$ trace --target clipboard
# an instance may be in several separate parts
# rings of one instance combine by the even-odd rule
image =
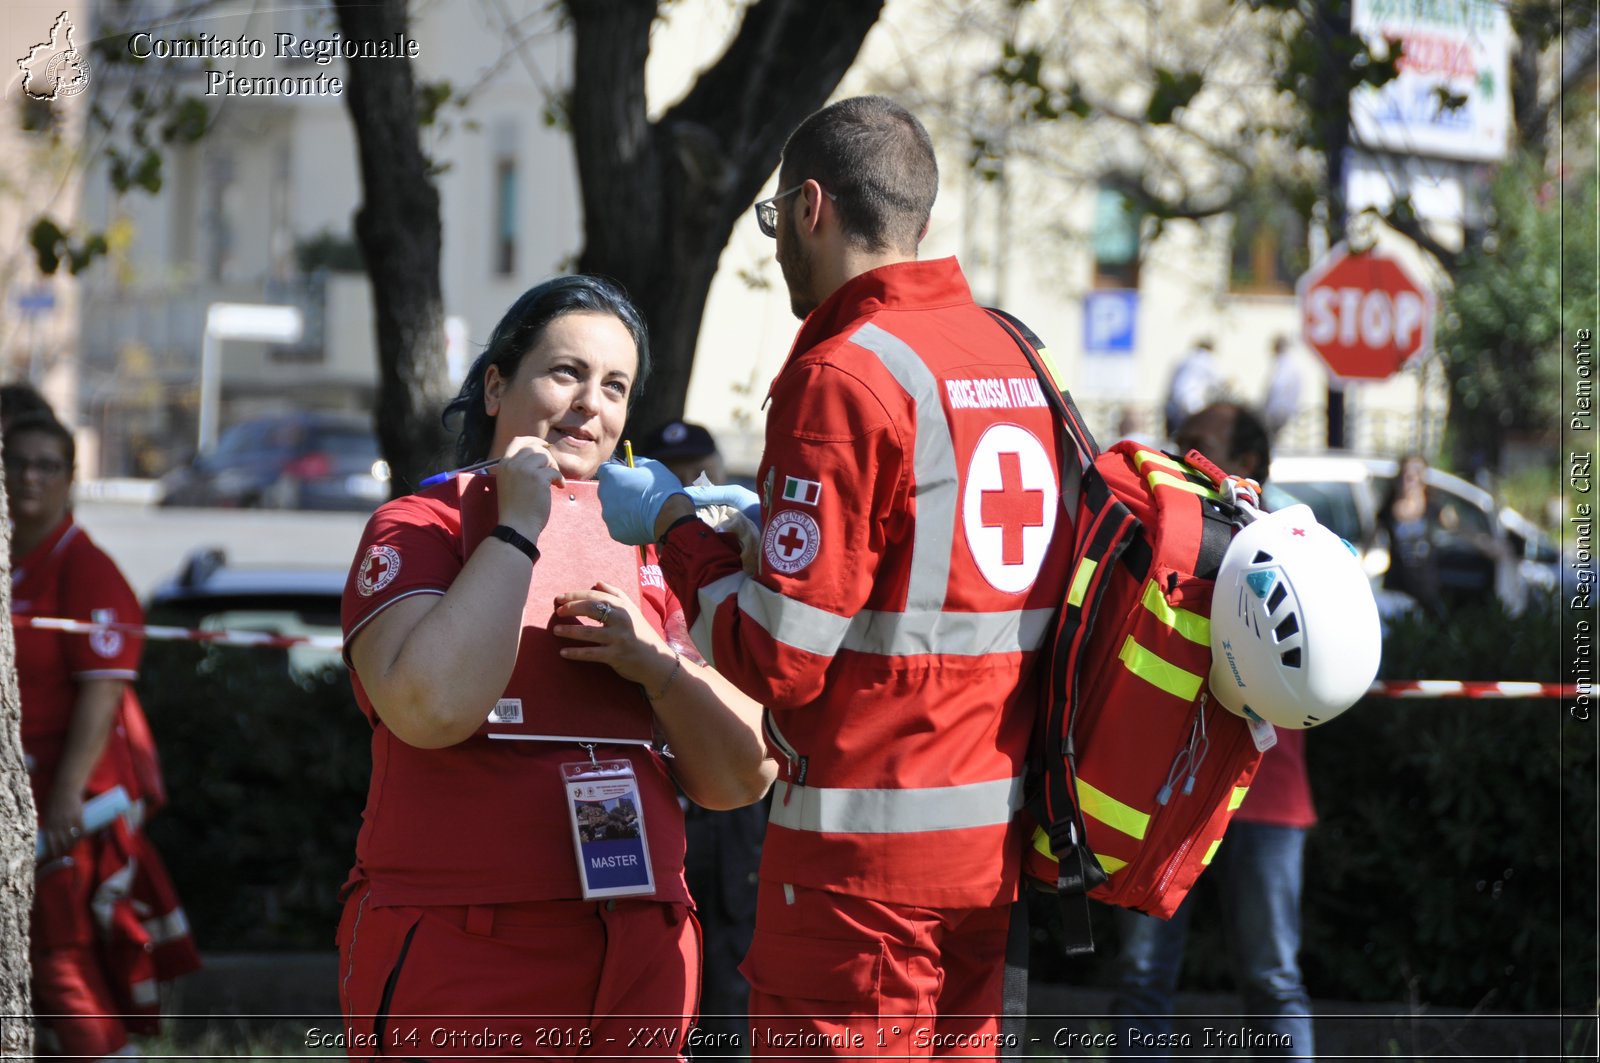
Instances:
[[[549,633],[552,622],[575,622],[554,616],[554,599],[558,594],[588,588],[602,580],[620,588],[636,604],[642,604],[638,551],[611,538],[603,520],[595,481],[569,480],[564,487],[552,487],[551,517],[539,537],[540,561],[534,566],[515,666],[505,692],[476,733],[495,739],[575,743],[652,745],[654,734],[654,714],[640,686],[622,677],[606,665],[562,658],[559,649],[577,644]],[[464,474],[458,478],[463,546],[467,557],[499,522],[494,476]]]

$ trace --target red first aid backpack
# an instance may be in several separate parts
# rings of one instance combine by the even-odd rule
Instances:
[[[1043,700],[1036,738],[1030,806],[1040,825],[1027,861],[1028,874],[1060,893],[1068,955],[1093,952],[1087,898],[1170,918],[1213,856],[1262,756],[1246,722],[1209,698],[1211,601],[1217,569],[1242,520],[1227,476],[1196,451],[1183,460],[1127,440],[1101,453],[1069,396],[1042,363],[1039,340],[1019,321],[996,312],[1037,372],[1079,452],[1078,484],[1063,483],[1063,498],[1077,497],[1073,570],[1046,652]]]

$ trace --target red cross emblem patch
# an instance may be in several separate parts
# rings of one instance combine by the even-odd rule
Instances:
[[[816,522],[810,515],[792,510],[779,512],[768,522],[763,540],[763,548],[766,561],[777,572],[792,574],[809,565],[817,556],[820,540],[819,530]]]
[[[386,587],[397,576],[401,566],[401,558],[396,550],[386,545],[374,545],[368,548],[357,571],[356,586],[358,593],[364,597],[369,597]]]

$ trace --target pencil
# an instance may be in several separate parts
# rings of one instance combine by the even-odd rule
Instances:
[[[635,467],[633,450],[629,439],[623,439],[622,444],[626,463],[629,468]],[[646,547],[642,546],[638,547],[640,558],[642,564],[648,563],[648,558]]]

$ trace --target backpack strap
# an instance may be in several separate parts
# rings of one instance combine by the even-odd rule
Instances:
[[[1041,383],[1042,389],[1064,426],[1077,452],[1078,462],[1062,461],[1061,466],[1061,496],[1069,511],[1076,511],[1083,485],[1084,470],[1091,469],[1101,450],[1066,387],[1059,383],[1059,377],[1043,343],[1033,331],[1019,319],[1005,311],[987,307],[986,312],[1004,329],[1021,351]]]
[[[1078,462],[1062,461],[1062,495],[1074,512],[1078,562],[1058,622],[1046,679],[1049,703],[1039,725],[1037,748],[1043,751],[1044,786],[1032,803],[1037,818],[1049,835],[1051,849],[1058,861],[1057,889],[1063,918],[1063,949],[1068,956],[1094,953],[1088,893],[1110,878],[1088,845],[1081,811],[1076,798],[1076,753],[1073,730],[1083,667],[1094,619],[1116,561],[1138,536],[1140,523],[1111,490],[1093,462],[1101,451],[1070,395],[1046,364],[1041,341],[1024,323],[1003,311],[986,308],[1023,352],[1077,450]]]

